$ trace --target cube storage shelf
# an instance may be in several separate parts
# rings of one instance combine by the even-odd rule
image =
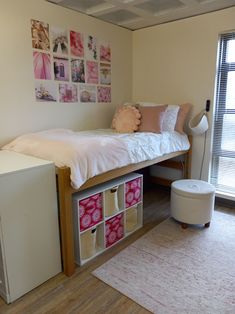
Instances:
[[[78,193],[74,194],[73,199],[74,231],[75,253],[75,261],[78,265],[82,265],[114,245],[143,226],[143,179],[141,174],[133,173],[115,179]]]

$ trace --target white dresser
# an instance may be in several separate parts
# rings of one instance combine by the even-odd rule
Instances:
[[[51,162],[12,152],[6,151],[0,151],[0,294],[8,304],[36,287],[61,271],[61,261],[59,237],[58,216],[55,175],[55,168],[53,163]]]

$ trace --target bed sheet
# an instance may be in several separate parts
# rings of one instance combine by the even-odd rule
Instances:
[[[71,171],[71,182],[73,187],[77,189],[89,179],[99,174],[118,168],[132,164],[153,159],[169,153],[184,150],[188,150],[190,146],[187,135],[176,132],[164,132],[160,134],[145,132],[137,132],[129,134],[125,133],[117,133],[110,129],[104,129],[76,132],[69,129],[52,129],[39,132],[22,135],[3,147],[2,149],[29,155],[52,161],[59,167],[68,166]]]

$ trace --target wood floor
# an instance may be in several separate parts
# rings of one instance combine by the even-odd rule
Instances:
[[[119,314],[143,314],[149,312],[137,304],[114,289],[105,284],[90,274],[95,269],[152,228],[161,222],[169,216],[169,189],[156,186],[144,193],[144,227],[95,259],[88,264],[77,268],[75,274],[69,278],[61,273],[19,299],[12,304],[8,305],[0,298],[0,313],[13,314],[24,314],[61,313],[92,314],[96,313]],[[220,203],[216,209],[235,215],[235,209],[231,206],[224,206]]]

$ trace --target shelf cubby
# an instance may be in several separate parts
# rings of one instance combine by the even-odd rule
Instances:
[[[81,192],[74,194],[73,199],[74,231],[75,253],[75,261],[78,265],[82,265],[89,261],[96,256],[100,254],[143,226],[143,179],[141,174],[132,173],[96,186]]]

